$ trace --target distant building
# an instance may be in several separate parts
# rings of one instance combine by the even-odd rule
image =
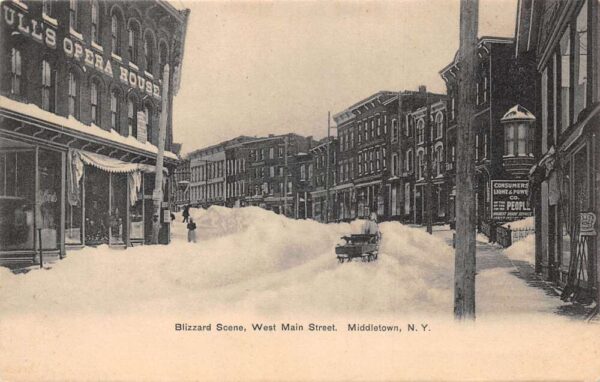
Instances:
[[[310,151],[311,157],[311,162],[308,168],[307,175],[312,187],[310,194],[312,201],[312,219],[322,222],[336,220],[342,220],[346,213],[344,210],[343,195],[340,188],[338,188],[338,182],[345,169],[341,166],[349,166],[345,161],[344,164],[338,164],[339,151],[338,140],[333,137],[321,139]],[[327,203],[327,195],[329,187],[329,219],[326,219]],[[328,154],[330,159],[329,170],[329,179],[327,173],[327,160]]]
[[[283,135],[271,135],[265,138],[258,139],[245,143],[244,147],[248,152],[248,160],[246,169],[247,185],[245,201],[247,205],[258,206],[281,214],[285,212],[286,216],[296,217],[296,205],[309,189],[306,177],[302,178],[300,167],[305,166],[305,172],[310,162],[306,156],[311,148],[315,143],[312,137],[304,137],[292,133]]]
[[[497,181],[520,181],[523,185],[527,180],[527,171],[535,161],[535,126],[518,132],[502,122],[503,116],[512,108],[518,105],[525,110],[535,110],[535,98],[531,96],[535,89],[534,66],[533,62],[516,58],[514,38],[483,37],[478,40],[477,48],[478,62],[475,74],[476,97],[473,124],[475,131],[475,149],[477,213],[479,225],[482,221],[515,220],[509,217],[499,218],[499,214],[494,212],[492,206],[492,182]],[[448,144],[450,156],[449,161],[449,175],[455,172],[456,132],[459,112],[458,100],[460,65],[458,51],[451,63],[439,72],[446,83],[448,98]],[[452,185],[451,195],[455,193],[455,185]]]
[[[41,246],[47,257],[65,255],[66,248],[102,244],[125,247],[150,241],[153,213],[153,196],[158,137],[158,123],[162,105],[163,86],[168,90],[168,111],[164,162],[167,170],[171,175],[179,159],[173,151],[172,132],[172,105],[179,88],[189,10],[179,11],[166,1],[139,2],[91,1],[15,1],[2,1],[0,20],[1,49],[0,114],[0,216],[0,263],[34,261]],[[165,207],[158,218],[163,222],[159,240],[165,244],[169,239],[169,225],[163,215],[168,214],[169,181],[163,191]],[[170,72],[170,83],[162,83],[163,69],[168,63]]]

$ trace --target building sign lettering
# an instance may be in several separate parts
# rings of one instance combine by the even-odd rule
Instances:
[[[529,204],[529,188],[528,181],[516,180],[491,180],[491,190],[492,220],[501,221],[511,221],[528,217],[532,215],[532,211]]]
[[[132,88],[136,88],[142,92],[159,99],[161,98],[160,86],[126,67],[122,66],[118,61],[105,60],[102,54],[98,53],[83,45],[85,43],[67,36],[63,38],[61,46],[66,56],[76,61],[81,62],[86,66],[112,78],[118,78],[120,82]],[[3,4],[3,15],[2,19],[5,24],[12,27],[22,35],[29,37],[51,49],[57,49],[57,32],[44,22],[31,19],[24,13]]]

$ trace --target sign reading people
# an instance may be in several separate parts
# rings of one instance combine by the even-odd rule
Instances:
[[[491,192],[492,220],[501,221],[512,221],[528,217],[532,215],[532,211],[529,204],[529,190],[528,181],[520,180],[491,180]]]
[[[117,78],[121,83],[154,97],[160,100],[161,94],[159,85],[127,67],[121,65],[119,56],[111,55],[111,59],[105,59],[102,53],[105,49],[99,45],[85,43],[81,35],[76,32],[72,32],[64,37],[61,41],[58,41],[55,26],[45,21],[39,21],[30,17],[25,13],[11,7],[5,2],[2,6],[3,14],[1,18],[4,23],[22,35],[28,37],[50,49],[62,49],[66,56],[76,61],[82,62],[86,66],[112,78]]]

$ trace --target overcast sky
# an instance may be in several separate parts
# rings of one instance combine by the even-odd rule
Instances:
[[[416,89],[422,83],[435,92],[444,92],[445,88],[438,72],[452,60],[458,47],[459,27],[459,0],[351,1],[318,1],[184,2],[177,2],[191,9],[184,59],[182,85],[174,104],[174,141],[183,143],[183,151],[187,152],[241,135],[261,135],[291,132],[321,138],[327,134],[327,111],[335,113],[380,90]],[[517,0],[480,0],[480,35],[513,37]]]

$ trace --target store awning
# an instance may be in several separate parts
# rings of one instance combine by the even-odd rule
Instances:
[[[138,171],[149,173],[153,173],[157,170],[155,166],[146,164],[126,162],[103,155],[80,150],[75,150],[82,162],[88,165],[93,166],[107,172],[114,173],[130,173]],[[168,175],[168,169],[163,167],[163,171]]]

